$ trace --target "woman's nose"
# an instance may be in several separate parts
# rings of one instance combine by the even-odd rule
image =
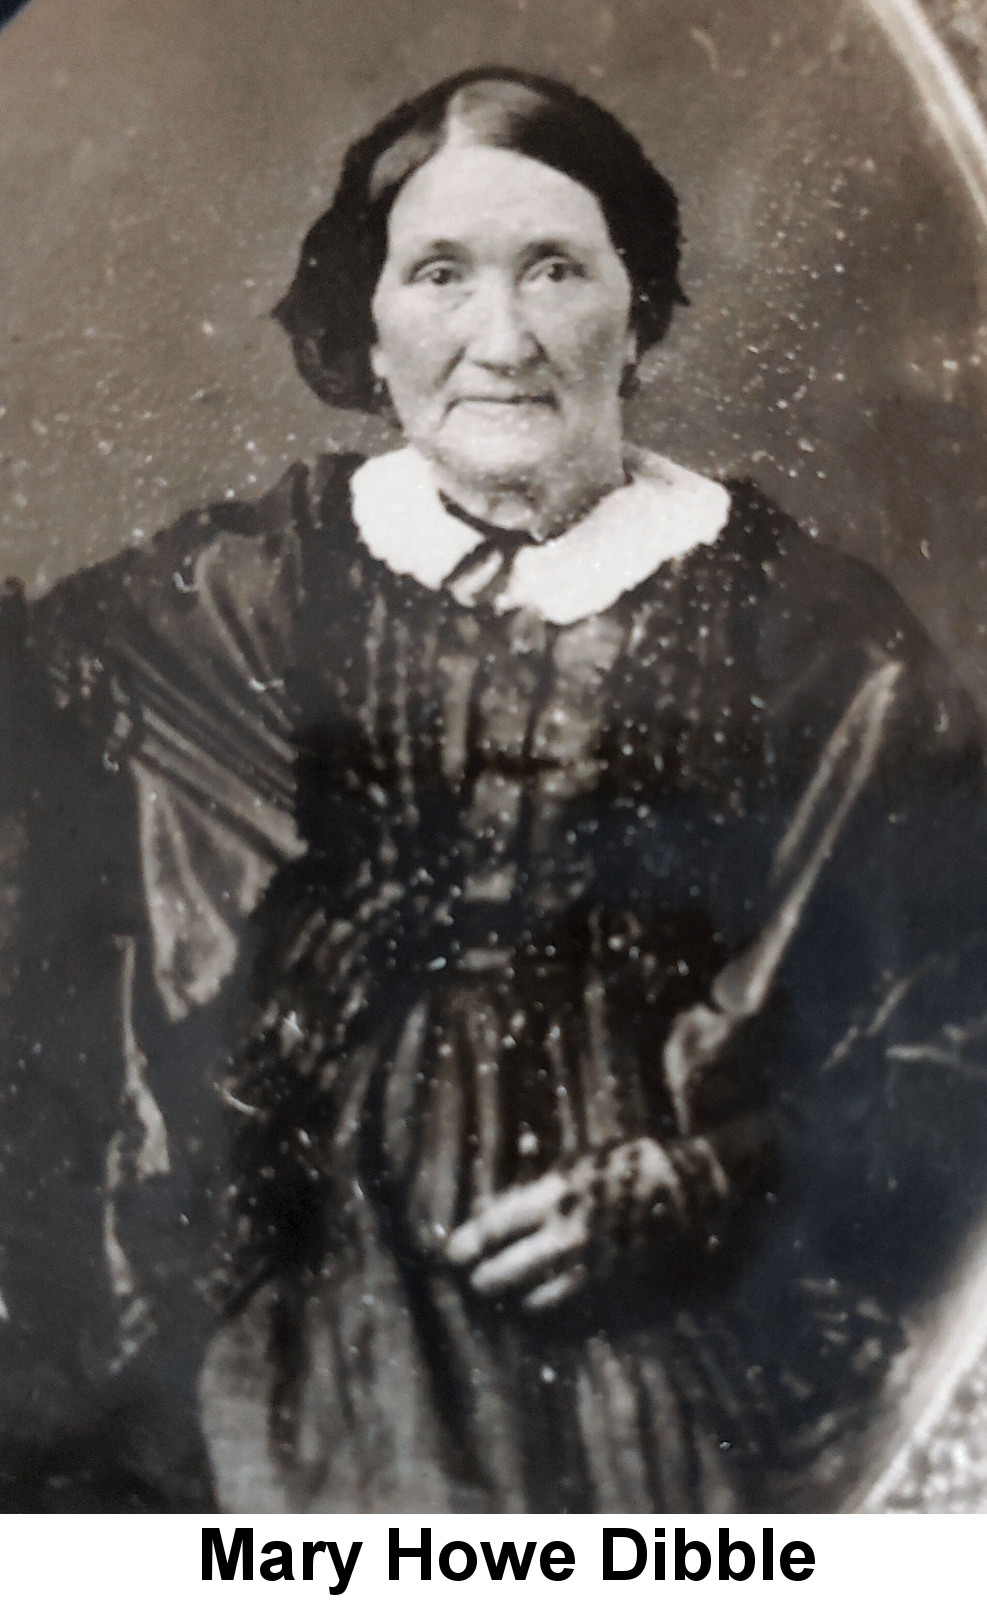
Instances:
[[[466,357],[484,367],[511,370],[527,364],[540,355],[540,347],[527,319],[522,299],[516,286],[499,278],[491,279],[477,286],[470,299],[468,311],[469,329],[466,345]]]

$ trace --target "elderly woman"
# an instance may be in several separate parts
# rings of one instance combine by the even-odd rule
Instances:
[[[614,117],[560,84],[510,70],[463,73],[399,109],[349,152],[334,203],[307,238],[294,284],[278,310],[304,377],[327,401],[394,411],[407,445],[379,457],[300,464],[263,501],[192,514],[142,552],[65,583],[22,620],[20,769],[7,819],[21,866],[6,1121],[6,1467],[15,1505],[204,1506],[209,1467],[220,1504],[235,1509],[674,1511],[833,1503],[853,1471],[853,1438],[981,1197],[986,1096],[973,1045],[983,1030],[983,782],[979,732],[969,702],[908,613],[876,575],[815,545],[749,485],[721,486],[623,440],[621,399],[681,297],[675,195]],[[200,1377],[204,1451],[194,1386],[218,1293],[226,1312]]]

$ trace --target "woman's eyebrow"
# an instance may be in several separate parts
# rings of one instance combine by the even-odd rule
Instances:
[[[419,263],[436,257],[446,257],[465,258],[468,254],[467,247],[460,241],[445,239],[411,241],[406,256]]]
[[[570,241],[555,237],[529,243],[521,254],[521,260],[527,265],[552,257],[563,256],[579,262],[585,260],[586,252],[578,248]]]

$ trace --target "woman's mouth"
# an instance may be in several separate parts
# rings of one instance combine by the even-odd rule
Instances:
[[[459,406],[486,408],[497,408],[546,407],[555,410],[557,405],[554,395],[549,392],[513,392],[500,394],[494,393],[471,393],[454,398],[447,407],[447,413]]]

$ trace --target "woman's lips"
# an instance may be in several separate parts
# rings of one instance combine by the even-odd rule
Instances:
[[[464,406],[488,408],[537,406],[556,409],[556,399],[549,393],[515,393],[501,396],[496,395],[470,394],[453,399],[447,409],[447,413],[459,406]]]

